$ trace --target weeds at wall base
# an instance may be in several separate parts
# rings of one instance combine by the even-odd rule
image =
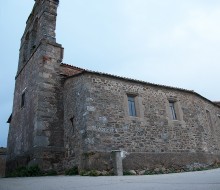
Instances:
[[[216,162],[206,167],[202,167],[182,168],[177,168],[173,167],[167,168],[161,167],[163,168],[157,168],[149,170],[149,169],[144,170],[140,171],[129,170],[123,171],[123,175],[127,176],[128,175],[153,175],[160,174],[179,173],[184,172],[201,171],[213,169],[220,168],[220,162]],[[51,170],[44,172],[41,170],[39,166],[35,165],[36,166],[24,167],[20,167],[15,170],[5,177],[28,177],[47,176],[56,176],[57,172],[55,170]],[[114,176],[113,171],[106,171],[88,170],[82,170],[79,172],[77,167],[74,167],[70,169],[65,171],[65,175],[74,176],[72,175],[91,176]]]
[[[46,176],[56,176],[57,174],[58,173],[54,170],[49,170],[45,172],[42,171],[38,165],[34,165],[36,166],[24,167],[20,167],[15,170],[7,175],[6,178],[11,177],[29,177]]]
[[[65,171],[65,175],[70,175],[68,176],[77,175],[79,174],[78,169],[76,166],[72,168]]]

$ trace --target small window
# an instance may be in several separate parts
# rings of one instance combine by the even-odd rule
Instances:
[[[169,101],[169,105],[171,114],[171,119],[173,120],[177,120],[177,116],[175,108],[175,102],[171,101]]]
[[[213,130],[212,121],[210,112],[207,110],[206,111],[207,121],[209,126],[213,132]]]
[[[128,103],[129,115],[131,116],[135,116],[136,117],[137,116],[135,104],[135,97],[133,96],[129,96],[128,94]]]
[[[21,107],[22,109],[25,105],[25,90],[22,94],[21,99]]]

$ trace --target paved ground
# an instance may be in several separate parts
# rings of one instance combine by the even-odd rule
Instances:
[[[220,169],[215,169],[213,170],[196,172],[192,172],[175,174],[170,174],[147,176],[125,176],[119,177],[115,176],[109,177],[83,177],[77,176],[69,177],[65,176],[47,177],[21,178],[0,178],[0,190],[220,190]]]

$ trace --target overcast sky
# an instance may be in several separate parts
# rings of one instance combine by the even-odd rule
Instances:
[[[57,42],[63,45],[65,49],[63,62],[87,69],[143,80],[149,82],[183,88],[195,91],[205,97],[211,100],[220,100],[220,89],[219,87],[220,77],[219,73],[220,69],[220,0],[60,0],[57,22]],[[1,44],[0,48],[1,56],[0,85],[0,146],[6,146],[6,142],[8,130],[8,126],[6,122],[11,113],[13,100],[14,80],[17,68],[20,42],[21,37],[25,27],[25,23],[31,11],[34,4],[34,0],[8,0],[4,1],[0,1],[0,40]]]

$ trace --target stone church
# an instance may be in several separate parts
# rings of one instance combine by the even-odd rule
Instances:
[[[15,86],[12,116],[7,120],[10,124],[8,139],[7,171],[11,171],[17,167],[37,164],[44,170],[52,169],[60,171],[76,166],[80,169],[108,170],[112,168],[112,162],[111,151],[117,150],[126,152],[126,156],[123,160],[123,169],[135,169],[152,168],[159,164],[168,167],[172,165],[185,165],[195,163],[203,163],[210,164],[220,160],[220,102],[213,102],[193,91],[150,83],[88,70],[62,63],[64,48],[56,42],[55,32],[57,11],[59,0],[35,0],[35,5],[26,23],[26,27],[21,40],[19,60]]]

